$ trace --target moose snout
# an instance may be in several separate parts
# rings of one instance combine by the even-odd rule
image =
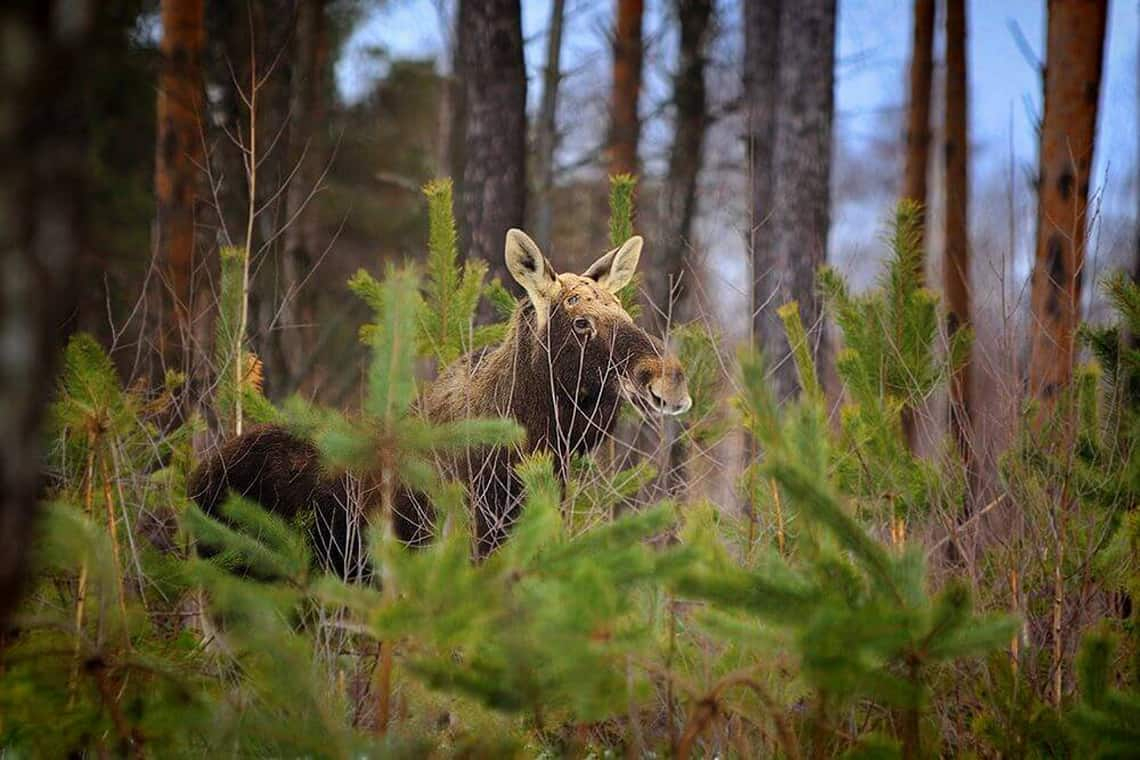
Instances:
[[[663,375],[652,380],[648,387],[648,393],[657,411],[663,414],[674,416],[683,414],[691,408],[692,400],[687,388],[687,384],[683,377]]]

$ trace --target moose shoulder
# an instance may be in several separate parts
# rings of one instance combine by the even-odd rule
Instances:
[[[480,556],[491,552],[506,536],[521,507],[522,489],[513,467],[527,452],[550,451],[563,480],[571,455],[591,452],[613,429],[623,397],[647,414],[682,414],[692,406],[680,363],[666,352],[662,343],[635,325],[615,294],[633,278],[644,241],[636,236],[600,258],[582,274],[557,274],[535,243],[522,231],[511,229],[506,236],[505,257],[508,270],[527,294],[513,313],[502,344],[466,355],[445,369],[421,398],[420,411],[433,421],[444,422],[470,417],[504,416],[515,419],[526,431],[526,442],[520,446],[469,451],[440,465],[467,485]],[[318,503],[346,490],[323,473],[313,445],[277,431],[268,436],[262,428],[230,441],[191,477],[191,495],[207,511],[214,509],[228,489],[251,497],[274,511],[297,512],[300,500],[323,516],[346,506]],[[434,512],[423,495],[401,489],[396,498],[395,533],[413,546],[427,542],[434,532]]]

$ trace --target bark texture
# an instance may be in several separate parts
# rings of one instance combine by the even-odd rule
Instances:
[[[642,32],[644,9],[644,0],[617,0],[616,21],[613,44],[613,62],[611,102],[611,118],[608,162],[610,174],[628,173],[636,175],[639,171],[638,151],[640,138],[639,107],[643,61],[643,41]]]
[[[0,207],[0,418],[4,422],[0,439],[0,631],[17,602],[37,507],[41,465],[40,425],[50,392],[62,335],[60,329],[74,305],[74,274],[82,243],[85,162],[88,146],[81,79],[86,61],[85,49],[96,11],[94,3],[29,1],[7,6],[0,15],[0,36],[6,46],[0,58]]]
[[[927,177],[929,160],[931,95],[933,67],[933,45],[935,14],[935,0],[914,0],[912,48],[908,80],[908,99],[905,141],[905,159],[901,198],[913,200],[925,208],[927,201]]]
[[[165,368],[185,371],[192,376],[195,352],[191,321],[194,315],[195,233],[195,215],[199,189],[199,174],[204,163],[202,58],[205,36],[203,0],[164,0],[161,4],[162,36],[160,47],[161,59],[157,106],[157,145],[155,169],[156,216],[155,237],[159,298],[155,299],[157,336],[160,356]]]
[[[970,324],[970,265],[968,219],[968,166],[969,154],[968,131],[967,36],[965,0],[947,0],[947,19],[945,131],[944,155],[945,163],[945,231],[943,281],[947,310],[947,332],[951,335]],[[970,460],[971,402],[970,364],[969,361],[950,378],[949,429],[967,466]]]
[[[1085,254],[1088,195],[1093,158],[1108,0],[1050,0],[1048,7],[1044,109],[1039,156],[1038,187],[1038,222],[1035,262],[1032,284],[1032,347],[1029,372],[1029,391],[1043,401],[1043,408],[1050,408],[1058,393],[1072,380],[1075,329],[1079,320],[1082,277]]]
[[[522,293],[505,268],[503,249],[506,231],[524,224],[527,177],[525,164],[526,146],[526,81],[519,0],[460,0],[460,29],[466,117],[463,182],[461,187],[460,224],[467,255],[488,262],[491,276],[498,276],[515,294]]]
[[[750,180],[750,233],[749,240],[752,275],[752,324],[754,339],[759,348],[773,345],[782,333],[782,327],[775,313],[781,268],[774,258],[771,238],[774,180],[773,161],[779,64],[779,40],[781,0],[746,0],[744,4],[744,31],[745,39],[743,89],[747,111],[746,134]]]
[[[815,288],[815,273],[826,258],[830,218],[830,172],[831,168],[836,16],[836,0],[807,0],[782,5],[780,29],[780,63],[776,134],[773,156],[775,179],[775,205],[772,225],[773,256],[781,271],[781,296],[766,307],[774,310],[788,300],[797,300],[817,364],[823,363],[826,352],[819,300]],[[798,383],[786,340],[781,333],[778,343],[768,347],[777,398],[783,400],[796,392]]]
[[[677,0],[677,12],[680,23],[680,38],[678,68],[674,81],[675,127],[664,191],[665,210],[659,244],[660,258],[646,272],[646,282],[651,303],[650,313],[662,324],[693,319],[697,312],[692,295],[695,273],[692,258],[692,231],[697,205],[697,181],[702,163],[705,138],[709,121],[705,80],[706,50],[712,16],[712,0]]]
[[[282,354],[284,366],[288,374],[283,395],[294,391],[307,373],[310,342],[309,326],[313,321],[312,297],[302,285],[316,263],[323,248],[317,210],[312,200],[318,190],[327,160],[325,136],[326,104],[325,92],[328,51],[325,11],[326,0],[302,0],[298,5],[293,47],[295,54],[290,82],[289,129],[289,163],[291,175],[287,187],[283,252],[283,272],[286,289],[280,311]]]
[[[557,142],[557,112],[558,92],[561,80],[561,53],[565,0],[553,0],[548,31],[547,56],[543,77],[543,91],[535,134],[535,180],[538,204],[535,214],[535,236],[539,246],[548,251],[551,245],[552,211],[551,198],[554,179],[554,155]]]

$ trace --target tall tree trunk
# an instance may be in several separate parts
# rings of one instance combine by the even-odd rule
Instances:
[[[81,79],[88,61],[85,53],[96,10],[94,3],[29,0],[8,5],[0,16],[0,39],[23,42],[6,50],[0,74],[0,198],[0,400],[0,417],[4,422],[0,439],[0,631],[17,603],[39,495],[42,451],[39,425],[52,388],[62,326],[75,303],[74,272],[82,244],[84,179],[88,146]]]
[[[930,136],[930,111],[933,65],[933,46],[935,11],[935,0],[915,0],[913,7],[913,29],[911,58],[909,70],[907,119],[905,137],[905,157],[901,198],[916,202],[923,211],[922,244],[925,240],[925,207],[927,203],[927,179]],[[907,406],[902,409],[902,427],[909,449],[913,452],[917,449],[918,427],[914,408]],[[925,280],[925,257],[919,275]]]
[[[557,139],[557,99],[561,78],[560,63],[565,0],[553,0],[548,33],[547,58],[544,70],[542,98],[536,128],[535,147],[535,183],[537,191],[538,207],[535,214],[535,227],[536,239],[542,250],[549,250],[551,242],[552,212],[551,208],[554,171],[554,155]]]
[[[830,219],[830,171],[831,167],[836,16],[836,0],[804,0],[783,5],[780,26],[780,65],[776,133],[773,157],[775,172],[775,207],[772,222],[773,255],[781,268],[782,298],[774,307],[787,300],[797,300],[816,361],[822,365],[827,354],[819,301],[815,289],[815,273],[826,258]],[[770,347],[776,396],[782,400],[796,393],[798,383],[786,340],[781,334],[779,345]]]
[[[646,281],[652,314],[663,327],[667,321],[688,321],[696,315],[691,293],[696,270],[689,255],[697,203],[697,181],[703,158],[703,148],[709,120],[705,85],[706,49],[712,13],[712,0],[677,0],[677,11],[680,24],[680,37],[678,70],[674,78],[675,128],[664,192],[665,207],[659,247],[661,258],[646,270]]]
[[[644,9],[644,0],[616,0],[616,25],[613,42],[613,60],[608,168],[610,174],[628,173],[636,175],[639,171],[638,153],[640,137],[639,107],[643,64],[643,43],[642,32]]]
[[[524,222],[527,181],[525,166],[526,142],[526,75],[524,66],[520,0],[460,0],[459,34],[464,38],[461,43],[466,115],[465,159],[460,208],[460,222],[467,255],[487,261],[492,276],[498,276],[513,292],[522,293],[507,272],[503,256],[505,234],[509,228],[521,226]]]
[[[945,139],[945,230],[943,278],[948,313],[946,330],[950,336],[970,324],[970,267],[968,217],[968,168],[969,152],[968,129],[967,36],[965,0],[947,0],[946,36]],[[951,378],[949,406],[949,428],[968,470],[970,465],[971,423],[972,416],[971,399],[970,364],[968,360]]]
[[[746,133],[750,180],[750,218],[749,243],[752,274],[752,325],[754,342],[761,350],[777,344],[783,332],[780,321],[776,315],[781,267],[775,259],[771,241],[771,216],[773,212],[774,185],[773,156],[776,121],[777,88],[779,71],[779,39],[781,0],[744,0],[744,29],[745,41],[743,86],[747,116]]]
[[[310,329],[313,313],[311,294],[303,288],[304,280],[315,265],[321,250],[319,217],[312,202],[326,164],[324,135],[326,107],[325,90],[328,55],[325,12],[326,0],[301,0],[298,6],[293,45],[294,55],[290,85],[289,166],[292,176],[287,187],[283,252],[284,298],[281,308],[279,335],[284,363],[288,373],[286,393],[293,392],[302,381],[307,369]]]
[[[292,331],[284,328],[282,308],[291,291],[288,261],[284,251],[289,186],[297,179],[290,176],[292,169],[289,152],[294,125],[291,118],[292,79],[296,71],[295,47],[299,0],[259,0],[252,5],[256,39],[255,62],[258,75],[257,110],[256,215],[251,253],[250,325],[252,345],[264,364],[265,392],[270,398],[283,399],[289,389],[291,375],[286,355],[288,341],[293,338]]]
[[[709,120],[705,82],[706,54],[712,19],[712,0],[677,0],[676,7],[680,28],[679,61],[674,83],[675,128],[664,192],[665,210],[659,245],[661,258],[645,270],[647,288],[650,301],[649,318],[665,328],[668,324],[689,321],[697,316],[693,293],[696,271],[690,255],[693,225],[697,204],[697,182],[703,159],[703,149]],[[660,468],[666,474],[665,483],[670,494],[681,495],[686,487],[686,463],[688,451],[678,420],[666,419],[663,453],[668,456],[667,467]]]
[[[927,179],[929,158],[931,93],[933,68],[933,45],[935,14],[935,0],[915,0],[913,10],[914,15],[911,59],[909,69],[907,117],[905,139],[906,148],[901,198],[913,200],[925,208],[927,201]]]
[[[1029,371],[1030,392],[1042,400],[1044,409],[1050,409],[1059,392],[1071,382],[1074,356],[1074,334],[1079,320],[1082,279],[1085,251],[1088,195],[1094,148],[1108,0],[1050,0],[1048,7],[1044,110],[1039,157],[1037,239],[1032,288],[1032,348]]]
[[[155,171],[156,215],[155,235],[158,296],[153,304],[157,308],[159,352],[165,368],[183,370],[192,378],[199,369],[191,323],[195,314],[193,284],[196,263],[195,220],[200,171],[204,161],[203,128],[203,86],[201,62],[205,38],[203,0],[164,0],[161,4],[162,38],[160,47],[162,58],[157,107],[158,126]]]

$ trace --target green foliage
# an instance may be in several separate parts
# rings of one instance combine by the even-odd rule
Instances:
[[[241,412],[244,420],[254,423],[280,422],[280,415],[262,393],[261,363],[254,353],[244,350],[245,336],[238,336],[244,299],[243,287],[244,249],[230,246],[220,249],[221,281],[216,328],[214,365],[217,372],[216,404],[218,415],[226,429],[235,429],[238,393],[241,393]]]
[[[954,468],[943,472],[909,452],[900,424],[903,409],[918,407],[949,379],[954,369],[961,366],[968,352],[972,334],[966,329],[956,330],[943,354],[938,351],[939,325],[942,315],[936,295],[922,286],[921,214],[913,203],[901,202],[887,238],[890,255],[878,287],[862,295],[853,295],[838,274],[826,268],[818,275],[825,302],[843,336],[843,346],[836,359],[836,369],[849,399],[842,412],[843,448],[849,455],[837,462],[838,473],[845,489],[865,498],[864,508],[910,520],[940,504],[961,505],[963,484]],[[797,368],[808,358],[797,356]]]
[[[609,229],[610,247],[617,248],[634,235],[634,221],[637,178],[630,174],[610,175],[610,189],[609,204],[610,212]],[[623,307],[635,320],[639,318],[641,309],[638,294],[642,276],[638,272],[632,280],[618,292],[618,298]]]
[[[482,418],[435,425],[416,409],[422,361],[445,362],[494,335],[472,327],[479,298],[513,309],[515,300],[457,252],[448,183],[427,187],[431,229],[422,279],[412,267],[389,268],[382,280],[358,273],[351,285],[375,313],[364,334],[372,352],[361,409],[353,415],[291,401],[281,413],[261,397],[253,355],[238,382],[235,327],[241,308],[239,255],[225,252],[219,333],[217,419],[229,430],[239,389],[250,420],[282,420],[319,446],[329,472],[352,471],[362,486],[347,506],[369,511],[370,578],[354,585],[320,572],[303,518],[290,524],[235,496],[207,516],[185,497],[200,419],[165,433],[152,423],[181,379],[173,375],[159,392],[123,388],[105,352],[87,335],[71,339],[52,415],[49,487],[33,552],[29,592],[0,648],[0,752],[17,756],[608,756],[897,756],[1134,757],[1140,714],[1135,618],[1103,621],[1064,668],[1069,691],[1055,704],[1040,684],[1051,681],[1050,655],[1010,616],[1000,546],[979,559],[968,584],[954,567],[927,568],[938,553],[885,532],[887,522],[914,521],[916,539],[931,508],[960,497],[961,483],[906,450],[899,412],[940,390],[965,344],[938,347],[938,301],[919,283],[913,210],[902,208],[889,241],[893,252],[877,289],[855,296],[833,272],[821,278],[845,346],[838,369],[848,393],[837,425],[831,419],[795,303],[780,309],[804,392],[793,404],[777,405],[760,355],[741,352],[733,420],[717,411],[724,368],[720,336],[703,324],[682,325],[672,335],[695,401],[683,435],[708,448],[737,426],[755,449],[742,480],[749,507],[743,515],[699,496],[686,503],[637,504],[657,472],[649,457],[620,470],[604,457],[576,457],[563,484],[547,455],[526,456],[516,467],[527,492],[509,540],[487,559],[472,561],[473,527],[464,487],[450,479],[454,459],[521,442],[514,421]],[[1004,463],[1008,498],[1065,542],[1061,576],[1099,604],[1139,594],[1136,444],[1140,297],[1134,284],[1114,277],[1107,286],[1120,321],[1080,333],[1098,362],[1080,370],[1055,419],[1024,433]],[[429,494],[437,515],[437,540],[413,552],[394,539],[388,519],[397,482]],[[1023,578],[1027,631],[1049,619],[1053,572],[1045,580]],[[633,178],[614,179],[612,235],[619,244],[632,233]],[[1062,513],[1049,487],[1062,482],[1072,503]],[[383,695],[390,713],[383,733],[377,722]]]
[[[809,392],[791,409],[775,412],[771,393],[749,386],[763,378],[756,359],[745,357],[745,409],[753,431],[765,448],[765,462],[758,475],[772,480],[785,496],[784,501],[805,525],[787,558],[770,553],[756,568],[726,569],[719,564],[700,564],[679,577],[678,592],[737,610],[753,618],[757,627],[773,626],[787,630],[805,682],[816,695],[807,701],[817,706],[813,721],[830,721],[829,712],[862,698],[917,714],[929,696],[930,673],[952,660],[982,655],[1007,643],[1015,629],[1014,621],[1005,616],[974,614],[970,594],[964,585],[951,584],[937,593],[928,593],[924,557],[914,548],[892,553],[857,520],[848,506],[832,460],[839,454],[828,446],[822,398]],[[915,751],[920,738],[896,727],[896,738]]]
[[[412,345],[416,353],[432,355],[442,367],[469,351],[498,342],[505,332],[505,324],[499,323],[475,326],[475,315],[481,297],[486,297],[500,318],[509,318],[515,309],[516,301],[497,279],[489,284],[484,282],[488,268],[486,263],[475,259],[461,260],[453,211],[452,182],[447,179],[430,182],[424,187],[429,213],[429,234],[422,297],[433,308],[420,310],[416,330],[408,334],[416,336]],[[384,309],[385,287],[364,270],[360,270],[349,280],[349,287],[379,315]],[[360,337],[368,345],[377,339],[378,324],[368,324],[361,328]]]
[[[1069,716],[1069,722],[1081,757],[1098,758],[1117,758],[1136,757],[1140,747],[1140,691],[1135,685],[1129,690],[1112,688],[1112,656],[1116,646],[1111,636],[1098,633],[1086,637],[1079,656],[1078,663],[1082,699]]]

